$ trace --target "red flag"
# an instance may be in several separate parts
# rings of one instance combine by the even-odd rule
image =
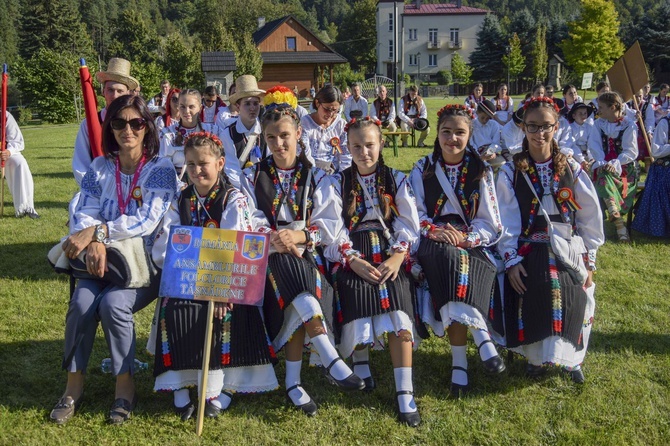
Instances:
[[[0,124],[1,128],[0,133],[1,144],[0,145],[0,151],[3,151],[7,149],[6,132],[6,128],[7,94],[7,87],[8,81],[7,64],[3,64],[2,83],[1,111]],[[4,168],[5,166],[5,160],[2,160],[1,167]]]
[[[102,128],[98,116],[97,103],[97,99],[91,75],[84,59],[80,59],[80,75],[87,126],[89,137],[89,142],[93,159],[103,155],[102,146]]]

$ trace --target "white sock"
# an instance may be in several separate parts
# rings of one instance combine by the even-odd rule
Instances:
[[[300,379],[302,360],[296,361],[292,361],[286,360],[286,371],[285,384],[287,389],[297,384],[300,385],[301,381]],[[301,386],[290,391],[288,395],[293,403],[298,406],[308,403],[311,399]]]
[[[451,345],[452,355],[452,366],[457,367],[461,367],[467,370],[467,363],[466,346],[455,346]],[[464,386],[468,384],[468,379],[467,372],[460,370],[452,370],[452,382]]]
[[[470,327],[470,331],[477,346],[480,346],[479,351],[480,356],[483,362],[493,357],[498,355],[495,345],[491,342],[485,342],[491,339],[489,335],[488,331],[474,328]]]
[[[220,393],[218,397],[211,401],[211,403],[218,407],[218,408],[222,410],[226,410],[230,405],[232,400],[230,396],[222,392],[223,393]]]
[[[396,391],[413,391],[412,376],[412,367],[400,367],[398,368],[394,368],[394,374]],[[416,412],[417,410],[413,395],[409,394],[403,394],[397,396],[400,412],[405,413],[409,413]]]
[[[180,389],[173,392],[174,402],[175,407],[182,408],[188,405],[190,401],[189,389],[185,388],[186,389]]]
[[[332,362],[340,357],[338,353],[325,334],[322,334],[310,339],[312,343],[319,354],[324,367],[328,367]],[[337,380],[345,379],[353,373],[343,360],[341,360],[336,362],[330,370],[330,375]]]
[[[369,349],[370,348],[366,347],[360,350],[354,350],[352,357],[353,363],[362,362],[369,362]],[[371,376],[371,371],[368,363],[360,365],[354,365],[354,372],[359,378],[363,379],[367,378]]]

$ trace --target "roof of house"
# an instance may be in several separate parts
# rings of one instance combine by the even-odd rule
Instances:
[[[294,51],[276,52],[261,52],[264,63],[268,64],[291,63],[295,64],[316,63],[346,63],[347,59],[342,56],[321,40],[304,25],[292,15],[288,15],[281,18],[268,22],[261,28],[254,32],[252,36],[257,47],[282,24],[290,20],[292,20],[312,35],[314,40],[318,42],[325,47],[329,51],[312,51],[298,52]]]
[[[309,51],[291,51],[289,52],[263,52],[261,53],[264,64],[299,64],[322,63],[346,63],[347,59],[337,53]]]
[[[201,65],[203,72],[222,71],[234,71],[237,69],[235,55],[233,51],[218,51],[214,52],[205,52],[201,53]]]
[[[422,4],[417,8],[416,3],[404,4],[404,15],[452,15],[475,14],[477,15],[490,13],[490,11],[483,9],[466,6],[457,7],[456,4],[449,3],[429,4]]]

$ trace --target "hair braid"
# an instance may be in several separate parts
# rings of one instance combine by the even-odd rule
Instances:
[[[356,210],[358,194],[356,186],[358,179],[358,170],[356,164],[352,163],[350,170],[351,190],[349,194],[349,200],[350,200],[347,212],[348,217],[353,217]]]
[[[378,197],[380,208],[383,218],[388,220],[391,216],[391,212],[389,203],[384,199],[384,195],[388,192],[387,189],[388,185],[386,183],[387,176],[389,169],[385,164],[382,154],[380,153],[378,161],[377,174],[380,180],[380,185],[378,188]]]

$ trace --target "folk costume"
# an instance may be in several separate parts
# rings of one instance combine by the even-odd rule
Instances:
[[[18,217],[28,216],[32,218],[38,218],[39,216],[34,208],[34,184],[32,175],[26,159],[21,153],[25,147],[23,136],[19,127],[11,113],[6,112],[6,149],[11,154],[5,163],[5,174],[8,186],[14,202],[15,215]]]
[[[275,351],[281,350],[300,327],[315,317],[321,318],[328,334],[332,339],[333,327],[333,290],[327,279],[324,259],[321,252],[321,244],[334,239],[328,230],[323,220],[328,210],[327,200],[331,190],[330,181],[321,169],[304,165],[298,160],[294,169],[282,170],[275,166],[272,155],[243,171],[244,178],[242,190],[254,204],[253,229],[259,232],[269,232],[281,229],[292,223],[297,227],[304,220],[304,229],[310,238],[301,258],[289,253],[271,253],[269,257],[265,296],[263,307],[264,319]],[[311,341],[306,338],[305,345]]]
[[[267,392],[279,387],[273,368],[277,359],[266,332],[260,307],[236,304],[223,320],[215,319],[208,386],[206,393],[208,399],[218,397],[221,391],[246,393]],[[208,302],[163,297],[159,304],[157,323],[151,328],[156,331],[155,348],[156,360],[154,365],[155,391],[173,391],[198,385],[207,323]],[[159,268],[163,267],[168,240],[169,228],[173,225],[198,226],[213,226],[225,229],[251,231],[251,215],[246,196],[232,186],[222,177],[206,196],[200,196],[194,185],[189,185],[171,205],[163,221],[162,228],[154,244],[152,253],[154,261]]]
[[[477,108],[480,103],[487,99],[484,95],[477,97],[473,94],[471,94],[465,99],[464,103],[465,107],[467,107],[474,114],[476,114]]]
[[[426,156],[416,163],[410,174],[410,181],[415,192],[422,236],[417,254],[418,261],[425,275],[427,284],[421,299],[421,313],[423,321],[430,325],[436,335],[442,337],[454,321],[471,328],[473,335],[480,330],[488,340],[489,324],[493,324],[498,332],[503,333],[501,312],[500,293],[495,293],[497,269],[495,255],[489,248],[494,245],[500,236],[502,229],[492,169],[480,159],[472,148],[467,147],[462,162],[454,165],[445,164],[441,156],[435,161],[434,155]],[[445,227],[448,223],[465,234],[472,247],[463,248],[429,239],[427,234],[435,227]],[[444,187],[450,187],[452,191],[445,191]],[[456,204],[450,197],[458,198]]]
[[[221,137],[219,128],[211,124],[206,124],[199,122],[194,127],[190,128],[182,127],[181,120],[173,122],[170,126],[162,128],[159,135],[160,143],[160,147],[159,156],[167,158],[171,160],[180,180],[186,181],[186,170],[184,152],[184,142],[191,133],[205,131]],[[226,175],[229,169],[226,166]]]
[[[408,179],[402,172],[386,167],[368,175],[352,175],[352,167],[333,177],[334,186],[332,218],[328,221],[337,224],[330,230],[338,235],[337,242],[325,248],[326,256],[334,266],[332,271],[336,292],[336,323],[340,336],[339,350],[344,358],[351,356],[357,346],[370,346],[381,349],[384,345],[384,334],[406,330],[410,333],[414,333],[414,320],[417,313],[415,291],[413,281],[403,265],[394,281],[388,280],[382,285],[372,285],[350,269],[347,258],[355,253],[376,267],[387,259],[392,252],[402,252],[407,254],[406,264],[418,246],[419,223],[413,193]],[[384,222],[387,232],[380,221],[380,200],[387,200],[392,210],[390,218]],[[355,215],[349,216],[352,189],[357,191]],[[384,187],[384,197],[379,196],[379,186]]]
[[[392,99],[388,98],[382,101],[378,96],[373,102],[371,112],[372,118],[381,121],[382,125],[382,128],[387,129],[391,132],[395,132],[397,130],[396,119],[396,113],[394,104]]]
[[[359,96],[356,100],[353,95],[345,99],[344,108],[344,115],[347,122],[354,118],[364,118],[368,115],[368,111],[369,105],[367,99],[361,96]]]
[[[519,123],[517,123],[515,119],[512,119],[503,126],[501,132],[501,144],[512,154],[521,151],[522,143],[525,135]]]
[[[347,146],[347,136],[344,128],[346,124],[345,120],[338,115],[333,122],[326,129],[315,122],[309,114],[301,118],[302,135],[301,138],[306,148],[306,154],[309,160],[313,160],[315,165],[328,173],[340,172],[351,166],[352,158]]]
[[[227,113],[229,116],[230,114],[229,110],[224,101],[217,97],[216,102],[210,106],[206,106],[203,99],[202,108],[200,114],[200,122],[207,123],[215,124],[219,115]]]
[[[657,125],[652,143],[651,155],[655,158],[649,169],[645,184],[645,189],[634,217],[632,228],[639,232],[658,237],[670,237],[670,134],[668,117],[661,120]]]
[[[527,290],[524,294],[517,293],[506,278],[504,300],[505,327],[507,347],[525,356],[531,366],[537,368],[545,364],[561,365],[570,370],[578,369],[584,358],[588,344],[595,304],[593,293],[595,285],[586,290],[570,276],[551,248],[546,221],[540,209],[539,203],[524,176],[513,163],[507,163],[498,174],[497,191],[504,231],[497,246],[508,270],[521,262],[527,274],[523,279]],[[560,175],[555,171],[553,159],[536,164],[529,155],[529,168],[527,174],[535,192],[552,221],[571,223],[574,231],[581,236],[588,251],[587,264],[591,270],[595,270],[596,250],[604,241],[601,213],[597,194],[588,176],[575,161],[569,158],[564,172]]]
[[[638,155],[637,136],[637,125],[628,118],[624,117],[614,122],[609,122],[602,118],[597,119],[588,141],[588,148],[594,159],[593,167],[595,188],[598,194],[605,203],[611,220],[620,218],[629,212],[633,204],[639,178],[639,166],[636,160]],[[617,173],[608,173],[602,167],[606,164],[613,165]]]
[[[257,118],[251,128],[247,128],[238,117],[219,133],[225,150],[226,164],[224,168],[233,186],[240,188],[240,178],[244,167],[248,167],[256,163],[263,158],[266,147],[262,134],[260,122]],[[245,155],[245,150],[249,144],[251,146]]]
[[[509,96],[505,96],[504,98],[500,98],[497,96],[493,98],[493,102],[495,106],[495,113],[497,118],[504,123],[509,122],[514,111],[513,104],[514,104],[513,99]]]
[[[427,109],[425,103],[421,97],[417,95],[413,100],[409,93],[400,99],[398,114],[400,121],[401,130],[405,132],[412,131],[412,128],[409,124],[413,122],[418,118],[427,119]],[[420,133],[417,146],[422,147],[424,146],[424,142],[431,128],[427,127],[424,129],[419,131]],[[407,146],[408,135],[402,135],[401,138],[403,146]]]

